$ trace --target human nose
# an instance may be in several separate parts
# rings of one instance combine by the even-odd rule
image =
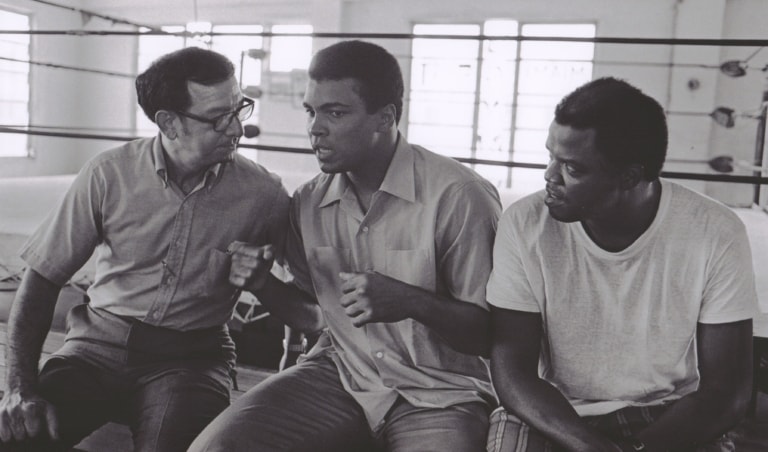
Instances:
[[[544,178],[546,182],[556,184],[562,182],[560,167],[560,163],[556,160],[551,158],[547,166],[544,174]]]
[[[233,119],[230,122],[226,130],[226,134],[230,136],[242,137],[244,131],[242,122],[238,116],[234,115]]]
[[[307,128],[308,132],[310,136],[321,136],[326,134],[327,129],[320,118],[320,115],[316,115],[308,117]]]

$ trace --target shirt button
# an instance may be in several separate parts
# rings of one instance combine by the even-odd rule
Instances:
[[[369,231],[369,227],[368,226],[364,226],[362,229],[362,231],[367,233]]]
[[[375,353],[375,356],[380,359],[383,358],[384,354],[384,353],[380,351]]]

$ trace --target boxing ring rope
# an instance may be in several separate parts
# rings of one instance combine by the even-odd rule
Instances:
[[[756,176],[693,173],[662,171],[662,177],[677,179],[753,184],[757,186],[768,185],[768,177]],[[105,140],[126,142],[139,138],[135,136],[124,136],[43,131],[33,130],[26,130],[10,127],[0,126],[0,133],[7,133],[66,138],[89,139]],[[477,164],[515,168],[537,169],[542,170],[546,169],[547,165],[538,163],[531,163],[511,161],[504,161],[459,157],[450,157],[460,162],[467,164]],[[239,143],[238,148],[299,154],[314,154],[313,150],[306,148],[288,147],[257,144],[249,144]]]
[[[570,42],[605,44],[662,45],[752,47],[759,47],[749,58],[768,45],[768,39],[649,38],[633,37],[566,37],[562,36],[488,35],[419,34],[409,33],[359,33],[317,32],[307,33],[262,31],[258,32],[194,32],[188,31],[170,32],[158,28],[42,0],[34,1],[79,12],[89,19],[95,17],[138,28],[137,30],[0,30],[0,35],[13,34],[22,34],[50,36],[164,36],[197,38],[223,36],[284,37],[303,37],[349,39],[433,39],[450,40]],[[753,118],[759,121],[754,153],[754,170],[750,176],[662,171],[663,177],[694,180],[754,184],[753,202],[759,205],[760,187],[768,184],[768,178],[763,176],[763,158],[768,95],[764,91],[759,114]],[[25,130],[0,125],[0,133],[24,133],[31,135],[126,141],[136,138],[105,135],[62,133],[31,130],[32,126]],[[458,157],[452,158],[463,163],[515,168],[544,169],[546,164]],[[310,149],[254,144],[240,144],[239,148],[302,154],[313,154]],[[27,61],[32,64],[129,78],[133,75],[34,61]],[[740,62],[732,61],[719,66],[688,64],[690,66],[724,70],[726,64]],[[630,64],[630,62],[612,62],[592,61],[596,64]],[[675,66],[679,64],[648,62],[649,65]],[[711,115],[715,113],[684,112],[688,115]],[[23,62],[12,58],[0,57],[4,60]],[[637,61],[637,65],[646,64]],[[760,69],[765,72],[768,67]]]

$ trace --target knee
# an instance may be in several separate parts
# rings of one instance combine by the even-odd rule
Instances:
[[[513,414],[506,411],[502,406],[493,411],[490,417],[490,421],[486,447],[488,452],[500,452],[506,450],[519,450],[516,448],[521,442],[527,442],[527,446],[526,451],[544,451],[546,441],[543,436],[531,428],[520,419]]]

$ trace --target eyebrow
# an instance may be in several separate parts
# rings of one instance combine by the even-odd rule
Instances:
[[[569,158],[564,158],[557,156],[554,155],[551,149],[547,146],[545,146],[550,156],[555,159],[561,162],[573,164],[580,164],[580,162],[576,160]]]
[[[328,109],[340,107],[345,108],[350,108],[350,105],[339,102],[329,102],[321,105],[315,110],[328,110]],[[312,109],[313,107],[305,102],[301,103],[305,108]]]
[[[213,108],[202,113],[204,115],[211,115],[218,116],[232,112],[236,110],[242,106],[245,96],[241,96],[238,100],[235,107],[231,109],[227,106],[213,107]]]

